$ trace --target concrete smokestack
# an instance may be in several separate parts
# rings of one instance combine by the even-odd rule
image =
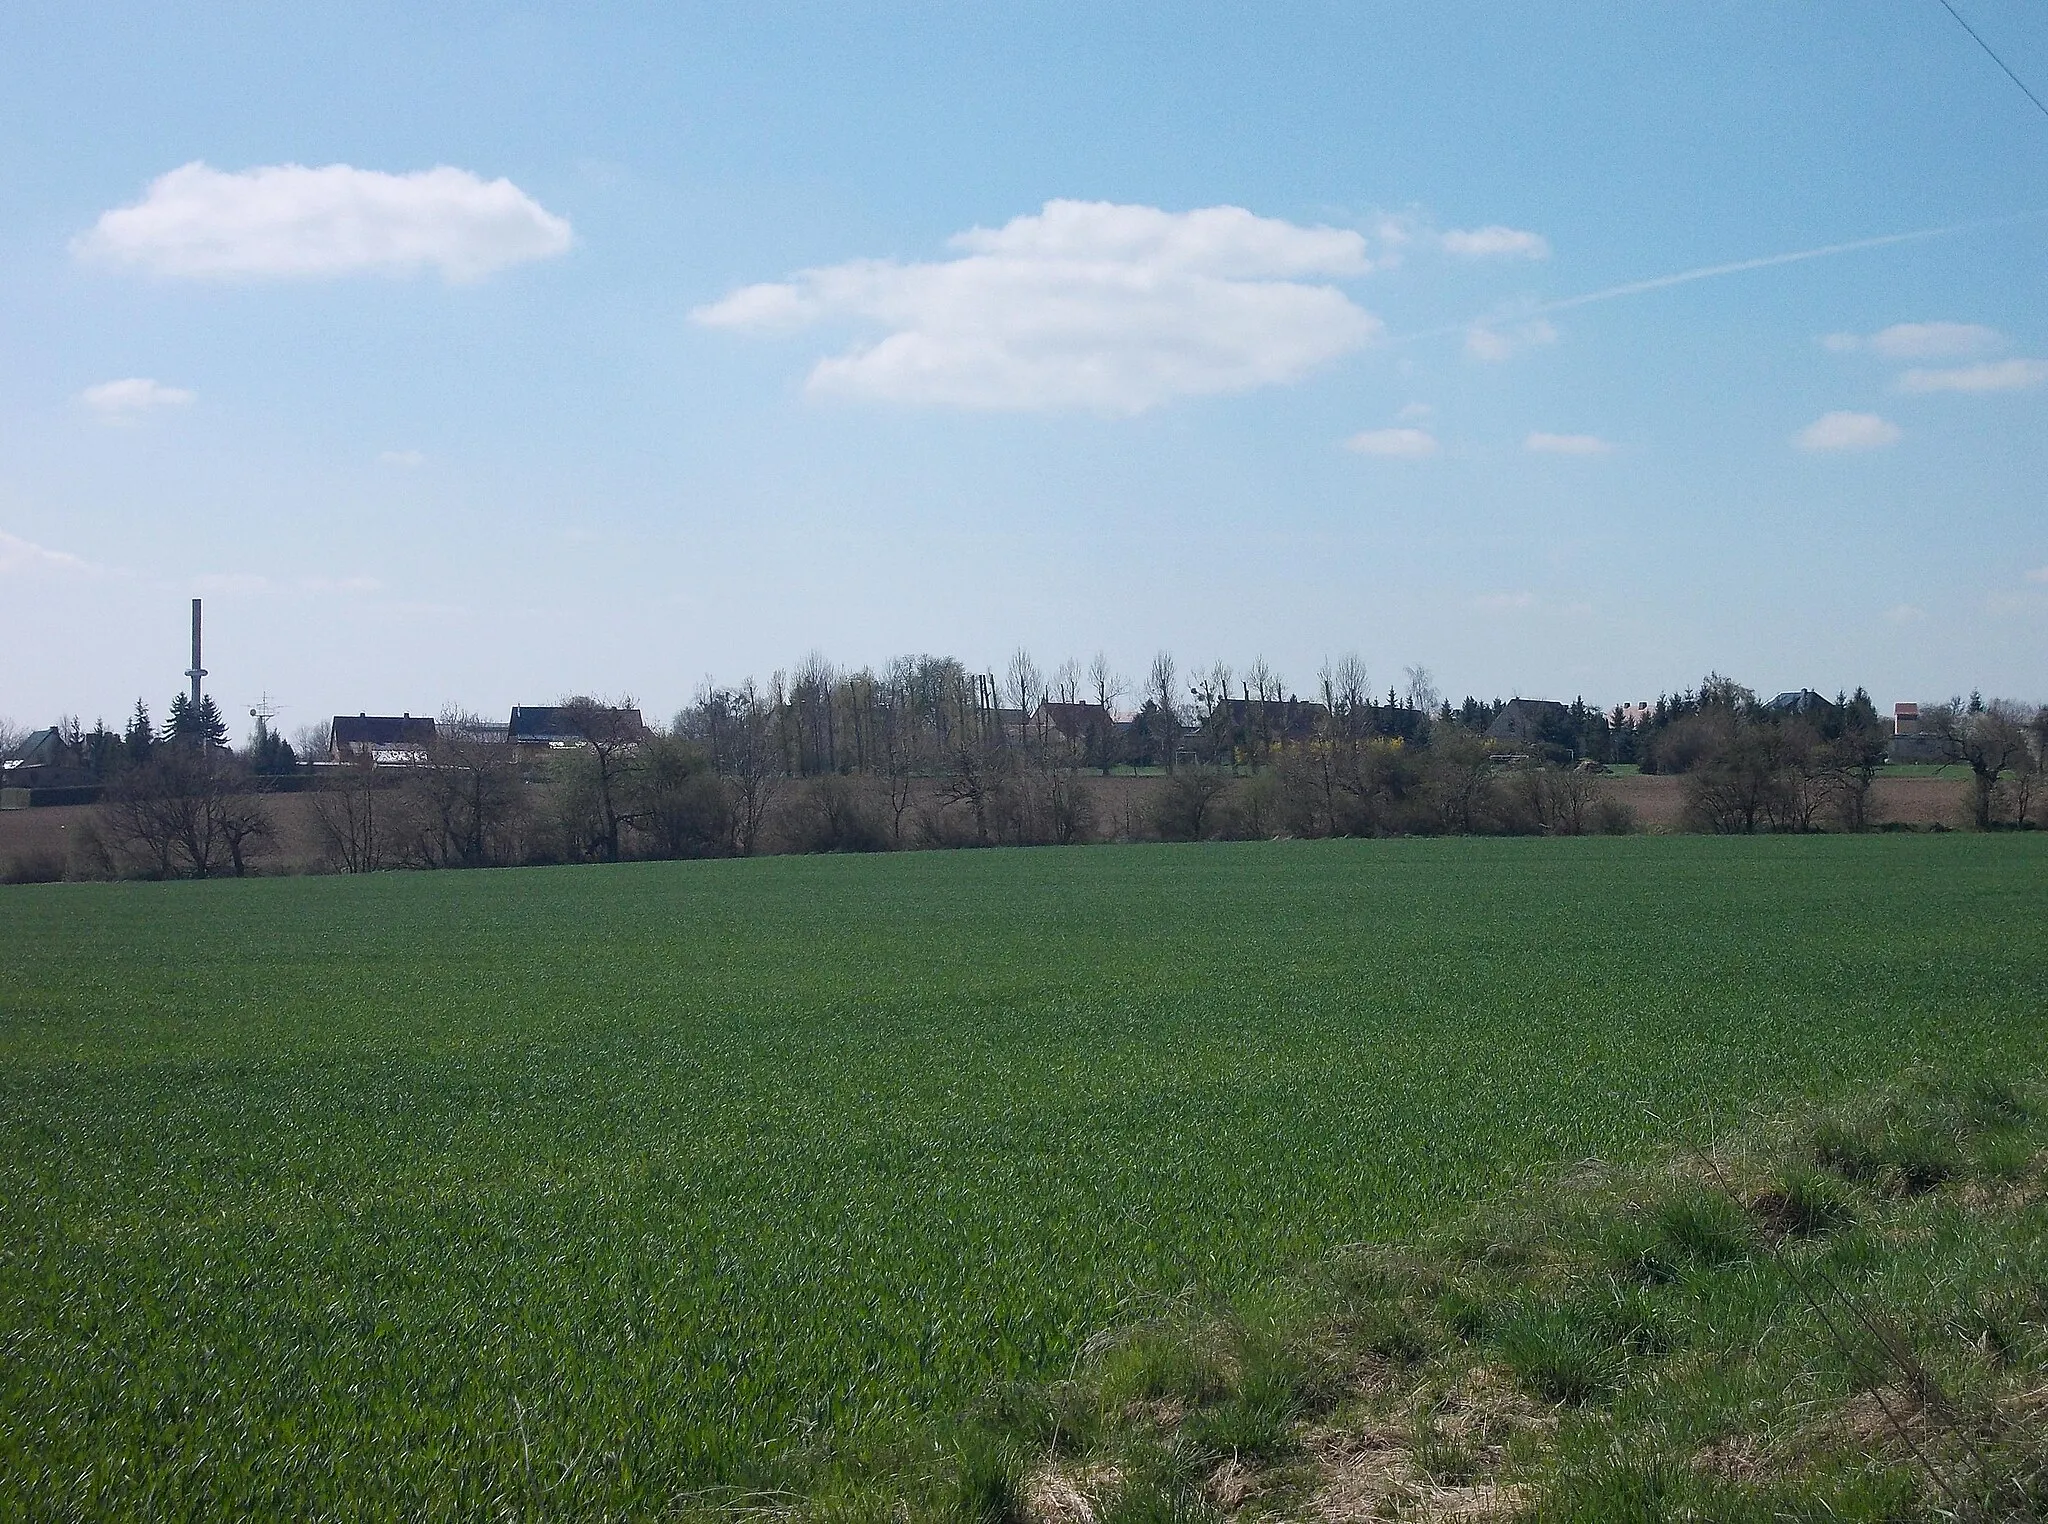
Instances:
[[[201,599],[195,596],[191,601],[191,664],[185,674],[190,680],[190,701],[196,707],[201,701],[201,681],[207,674],[202,665],[202,624]]]

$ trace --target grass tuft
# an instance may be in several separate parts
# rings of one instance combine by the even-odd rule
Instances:
[[[984,1433],[971,1433],[961,1444],[955,1455],[953,1488],[948,1516],[959,1524],[1016,1524],[1025,1517],[1022,1467],[1009,1445]]]

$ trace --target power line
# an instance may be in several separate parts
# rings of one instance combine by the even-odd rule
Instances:
[[[2048,117],[2048,107],[2003,60],[1961,14],[1949,0],[1938,0],[1942,6],[2041,112]]]

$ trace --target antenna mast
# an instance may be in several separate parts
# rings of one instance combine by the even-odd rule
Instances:
[[[184,674],[190,679],[190,699],[195,709],[201,701],[201,681],[207,674],[201,662],[201,638],[202,628],[201,599],[195,596],[191,601],[191,665]]]

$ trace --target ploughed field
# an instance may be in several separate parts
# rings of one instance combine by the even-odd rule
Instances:
[[[1563,1158],[1637,1154],[1681,1124],[1710,1133],[1759,1103],[1862,1090],[1923,1058],[2036,1073],[2048,1048],[2048,836],[1338,842],[1107,848],[0,890],[0,1517],[645,1513],[812,1486],[943,1443],[945,1423],[1003,1378],[1066,1370],[1090,1333],[1144,1316],[1182,1292],[1222,1295],[1341,1242],[1402,1235]]]

